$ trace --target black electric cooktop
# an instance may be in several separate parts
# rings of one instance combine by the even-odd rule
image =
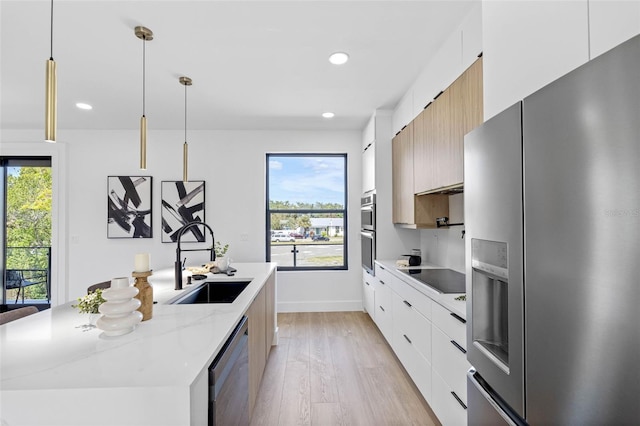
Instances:
[[[431,287],[435,290],[441,293],[465,293],[465,275],[456,271],[448,269],[401,269],[400,271]]]

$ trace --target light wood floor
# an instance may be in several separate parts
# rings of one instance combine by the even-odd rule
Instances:
[[[332,312],[328,313],[278,313],[279,345],[273,347],[263,378],[252,418],[251,425],[439,425],[438,420],[411,381],[379,331],[368,315],[362,312]]]

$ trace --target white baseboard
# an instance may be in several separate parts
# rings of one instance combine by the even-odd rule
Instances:
[[[354,311],[362,311],[363,309],[362,300],[349,300],[347,301],[324,301],[302,302],[278,302],[277,306],[278,312],[331,312]]]

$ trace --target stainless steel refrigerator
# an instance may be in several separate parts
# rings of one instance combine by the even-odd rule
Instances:
[[[467,358],[473,367],[468,374],[468,425],[526,424],[535,425],[640,425],[640,35],[610,51],[594,59],[495,116],[465,137],[465,200],[467,315]]]

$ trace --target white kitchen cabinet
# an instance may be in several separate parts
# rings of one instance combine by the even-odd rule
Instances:
[[[443,425],[466,425],[466,406],[467,400],[466,383],[466,373],[471,366],[466,359],[466,324],[464,319],[438,304],[434,303],[432,307],[432,399],[431,406]]]
[[[364,270],[363,271],[363,307],[375,323],[375,288],[376,278]]]
[[[375,157],[375,148],[376,146],[375,141],[373,141],[366,145],[362,154],[362,193],[375,190],[375,164],[376,166]]]
[[[619,44],[640,33],[640,1],[593,0],[588,1],[589,8],[590,54],[591,59],[613,48]]]
[[[440,421],[443,426],[463,426],[467,425],[467,410],[466,406],[452,390],[434,369],[432,373],[432,396],[429,404]]]
[[[471,367],[466,358],[466,350],[453,339],[434,325],[431,334],[433,350],[432,353],[432,364],[433,370],[439,374],[447,384],[460,398],[465,404],[467,403],[466,386],[466,374],[470,367]]]
[[[393,346],[393,293],[390,287],[383,281],[379,279],[379,284],[375,290],[375,321],[378,327],[389,344]]]
[[[568,0],[539,1],[482,1],[482,37],[484,56],[484,119],[486,120],[549,83],[588,61],[589,57],[589,21],[587,0]]]
[[[409,342],[426,360],[431,361],[432,346],[432,337],[431,322],[415,310],[410,302],[395,293],[393,295],[393,311],[394,347],[400,343]]]
[[[437,295],[429,296],[411,283],[411,279],[405,276],[394,268],[383,266],[377,261],[375,271],[377,280],[375,289],[376,323],[407,372],[443,425],[466,425],[466,373],[470,367],[466,359],[466,320],[460,315],[449,310],[441,305]],[[388,308],[390,297],[392,301],[391,309]]]
[[[431,353],[431,322],[405,303],[404,299],[393,293],[393,348],[395,353],[427,402],[431,399],[431,378],[432,370],[430,361]]]
[[[466,319],[452,312],[438,304],[434,303],[432,306],[432,321],[434,325],[438,327],[447,335],[457,342],[460,346],[466,350]]]

